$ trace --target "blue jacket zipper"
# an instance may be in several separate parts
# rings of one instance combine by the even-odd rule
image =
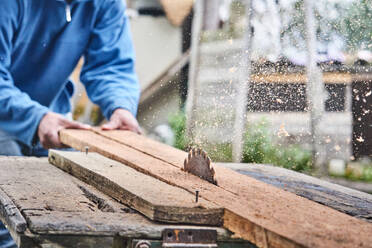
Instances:
[[[66,16],[66,20],[68,23],[71,22],[72,18],[71,13],[71,8],[70,4],[67,3],[65,8]]]

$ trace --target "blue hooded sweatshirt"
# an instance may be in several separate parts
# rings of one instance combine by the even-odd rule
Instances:
[[[109,119],[113,111],[118,108],[125,108],[135,115],[139,97],[139,89],[137,80],[134,70],[134,54],[129,31],[128,19],[125,15],[124,0],[72,0],[70,4],[63,0],[0,0],[0,129],[24,144],[31,146],[40,121],[47,112],[51,111],[63,114],[70,111],[70,98],[73,93],[73,86],[68,78],[81,57],[84,56],[84,64],[81,75],[81,81],[85,85],[88,95],[92,101],[100,106],[105,117]]]

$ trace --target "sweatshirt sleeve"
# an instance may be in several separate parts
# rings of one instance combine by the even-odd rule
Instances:
[[[30,98],[29,95],[23,92],[15,86],[12,76],[9,70],[11,63],[11,59],[12,41],[17,24],[17,8],[20,6],[14,6],[10,4],[18,1],[1,1],[0,6],[0,88],[0,129],[16,139],[28,145],[31,145],[39,123],[42,117],[49,111],[47,107],[41,105]]]
[[[134,115],[136,115],[139,97],[139,86],[134,67],[134,52],[130,35],[128,19],[125,14],[125,6],[122,0],[111,0],[109,1],[104,1],[98,12],[96,20],[94,24],[88,47],[84,55],[85,63],[82,70],[81,79],[86,88],[88,95],[92,101],[100,106],[105,117],[109,119],[114,110],[118,108],[122,108],[128,110]]]

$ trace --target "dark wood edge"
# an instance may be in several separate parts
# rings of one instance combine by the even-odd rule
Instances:
[[[9,230],[9,227],[13,231],[17,233],[24,233],[27,228],[27,223],[20,212],[17,207],[1,188],[0,189],[0,218],[4,223],[7,227]]]
[[[24,234],[19,234],[17,245],[20,248],[29,248],[52,247],[81,247],[81,245],[76,245],[79,243],[83,245],[83,247],[87,247],[91,248],[98,247],[112,247],[107,244],[113,243],[114,235],[107,236],[93,235],[88,235],[80,234],[82,235],[70,234],[38,234],[30,232],[31,231],[27,229]],[[123,240],[126,241],[125,237]]]

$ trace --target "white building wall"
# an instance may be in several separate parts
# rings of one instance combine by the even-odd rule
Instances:
[[[136,56],[136,70],[140,81],[141,89],[145,88],[171,64],[181,55],[182,36],[181,29],[171,25],[165,17],[138,16],[138,17],[131,19],[131,30]]]

